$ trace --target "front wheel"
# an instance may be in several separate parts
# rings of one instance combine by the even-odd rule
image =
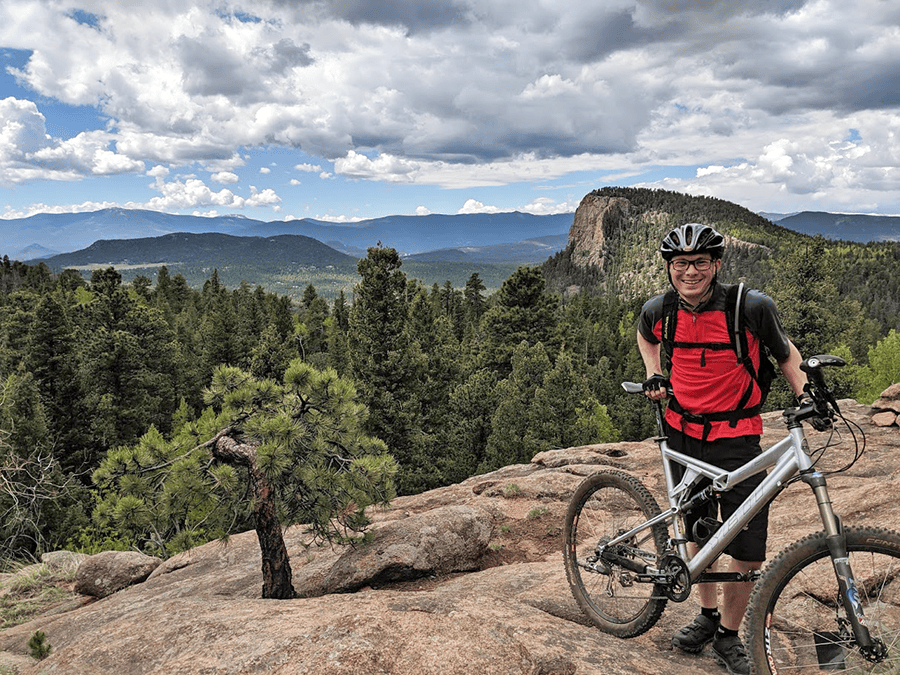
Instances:
[[[634,528],[660,513],[659,508],[652,495],[637,478],[621,471],[604,471],[588,477],[580,484],[569,503],[564,526],[564,556],[567,579],[576,601],[593,623],[606,632],[621,637],[633,637],[643,633],[655,624],[666,605],[665,589],[655,584],[637,581],[634,571],[599,558],[597,552],[599,546]],[[616,553],[620,560],[632,561],[636,565],[656,565],[666,545],[667,533],[663,524],[642,531],[617,547]]]
[[[900,674],[900,534],[881,528],[846,528],[848,556],[867,626],[873,639],[882,642],[888,653],[878,660],[867,659],[855,644],[851,628],[838,593],[838,586],[824,533],[813,534],[791,545],[774,559],[755,586],[745,617],[745,638],[752,666],[751,672],[758,675],[784,673],[798,674],[832,672]]]

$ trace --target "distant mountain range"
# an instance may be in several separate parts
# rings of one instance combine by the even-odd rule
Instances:
[[[211,233],[256,237],[299,235],[313,238],[335,249],[357,257],[364,257],[367,248],[382,243],[408,255],[443,249],[487,247],[568,234],[574,214],[538,216],[515,212],[510,213],[414,216],[392,216],[339,225],[311,219],[265,222],[235,216],[205,217],[174,215],[142,210],[106,209],[89,213],[59,214],[40,214],[28,218],[0,221],[0,254],[21,260],[24,251],[38,251],[38,255],[29,255],[26,259],[46,256],[46,252],[65,253],[82,250],[101,240],[116,240],[148,238],[183,232],[196,234]]]
[[[268,237],[237,236],[215,233],[197,234],[180,232],[157,237],[98,241],[84,250],[48,257],[43,260],[52,268],[59,269],[70,267],[113,263],[122,265],[137,264],[170,264],[174,262],[190,265],[205,265],[212,266],[238,263],[248,265],[315,265],[321,267],[356,262],[356,257],[342,253],[312,238],[300,235],[279,235]]]
[[[566,247],[568,239],[568,233],[505,244],[475,247],[463,247],[443,249],[410,255],[404,258],[411,261],[422,262],[480,262],[534,264],[542,263],[548,258]]]
[[[89,213],[41,214],[26,218],[0,221],[0,254],[22,260],[42,259],[55,268],[96,263],[138,263],[173,262],[211,264],[239,259],[272,263],[314,264],[325,265],[365,257],[367,248],[381,243],[397,249],[407,260],[421,262],[459,262],[539,264],[565,247],[574,214],[539,216],[517,213],[410,216],[391,216],[346,224],[335,224],[311,219],[265,222],[232,215],[213,217],[184,216],[141,210],[107,209]],[[814,212],[788,214],[762,213],[763,217],[796,232],[858,242],[900,241],[900,217]]]
[[[813,236],[820,235],[830,239],[838,239],[863,243],[883,241],[900,241],[900,217],[859,214],[846,214],[805,211],[800,213],[790,214],[760,213],[762,216],[792,231]]]

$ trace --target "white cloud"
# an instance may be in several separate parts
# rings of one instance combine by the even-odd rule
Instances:
[[[271,173],[271,169],[267,167],[262,167],[259,169],[259,173],[264,174],[269,174]]]
[[[561,202],[561,203],[549,198],[538,198],[525,206],[516,210],[535,215],[551,215],[567,213],[574,213],[578,205],[577,203]]]
[[[103,209],[119,207],[124,205],[114,202],[107,202],[88,201],[77,204],[70,204],[60,205],[56,204],[36,203],[30,205],[28,209],[18,210],[7,207],[6,211],[0,216],[0,218],[5,219],[26,218],[41,213],[51,213],[55,214],[66,213],[81,213],[92,212]],[[129,205],[129,208],[140,208],[136,205]]]
[[[105,131],[88,131],[80,133],[69,139],[52,138],[46,131],[46,121],[33,102],[9,97],[0,101],[0,184],[10,185],[38,180],[76,180],[84,177],[141,172],[144,168],[144,163],[120,154],[110,149],[115,138]]]
[[[420,216],[424,216],[432,214],[430,210],[424,206],[421,205],[416,207],[415,211],[416,215]]]
[[[536,199],[525,205],[512,208],[501,208],[491,205],[487,205],[473,198],[468,199],[456,213],[460,214],[496,213],[517,211],[537,215],[550,215],[568,213],[572,213],[577,209],[578,203],[560,202],[544,197]]]
[[[234,184],[240,181],[238,174],[228,171],[220,171],[222,172],[217,172],[211,175],[211,179],[216,182],[222,184]]]
[[[149,164],[185,171],[202,167],[218,183],[234,186],[233,172],[255,148],[277,146],[299,149],[312,161],[294,165],[295,171],[349,179],[461,189],[544,181],[576,172],[618,171],[635,174],[649,167],[705,167],[690,180],[672,181],[704,192],[736,192],[729,180],[762,200],[766,194],[867,203],[899,202],[896,169],[900,164],[899,4],[878,0],[783,0],[737,3],[714,0],[674,7],[670,0],[613,0],[603,3],[434,0],[425,12],[414,2],[289,3],[273,0],[253,4],[256,21],[231,12],[235,5],[209,0],[134,4],[84,0],[77,6],[98,16],[95,26],[75,20],[70,3],[8,0],[0,4],[0,45],[30,53],[27,64],[12,73],[37,99],[96,108],[110,124],[66,138],[51,138],[38,104],[14,99],[0,100],[0,181],[5,185],[140,172]],[[267,201],[263,193],[216,192],[180,179],[160,203]],[[536,201],[522,208],[538,210],[565,207]],[[846,143],[848,128],[858,129],[861,140]]]
[[[464,204],[457,212],[457,214],[467,214],[490,213],[498,213],[504,211],[495,206],[488,206],[477,200],[470,198]]]
[[[374,160],[364,155],[351,150],[347,154],[345,158],[339,158],[334,161],[335,173],[346,178],[357,179],[376,180],[397,183],[406,183],[413,182],[418,168],[417,164],[389,154],[378,155]]]
[[[316,220],[335,223],[352,223],[359,222],[366,219],[361,217],[351,217],[344,215],[338,215],[327,214],[323,215],[317,215],[313,217]]]
[[[270,188],[260,191],[254,186],[250,186],[250,197],[242,197],[225,188],[216,192],[212,190],[202,181],[193,176],[178,180],[165,181],[167,173],[153,169],[155,180],[151,187],[161,195],[148,200],[142,207],[152,210],[171,211],[208,206],[219,207],[228,210],[261,207],[279,208],[282,199]]]
[[[570,94],[578,94],[578,88],[572,81],[563,79],[559,74],[549,75],[544,74],[537,81],[529,83],[520,95],[525,100],[548,98],[553,97]]]

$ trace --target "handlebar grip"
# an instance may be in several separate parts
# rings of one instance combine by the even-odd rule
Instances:
[[[622,386],[624,390],[628,393],[636,394],[643,392],[643,387],[641,383],[627,382],[621,382]]]
[[[823,354],[810,357],[801,363],[800,370],[806,373],[813,384],[819,387],[825,388],[824,374],[821,370],[825,367],[842,367],[846,365],[846,361],[839,357],[827,354]]]
[[[801,363],[800,368],[803,372],[810,374],[817,371],[821,373],[821,368],[826,367],[842,367],[846,365],[846,361],[839,357],[827,354],[823,354],[810,357]]]

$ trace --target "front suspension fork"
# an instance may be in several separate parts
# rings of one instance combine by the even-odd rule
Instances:
[[[862,605],[850,565],[846,542],[846,538],[840,518],[834,512],[828,492],[825,477],[816,471],[802,475],[802,480],[810,486],[814,493],[825,530],[827,543],[838,585],[840,598],[857,644],[868,659],[872,655],[878,661],[877,653],[884,647],[873,640],[867,627]]]

